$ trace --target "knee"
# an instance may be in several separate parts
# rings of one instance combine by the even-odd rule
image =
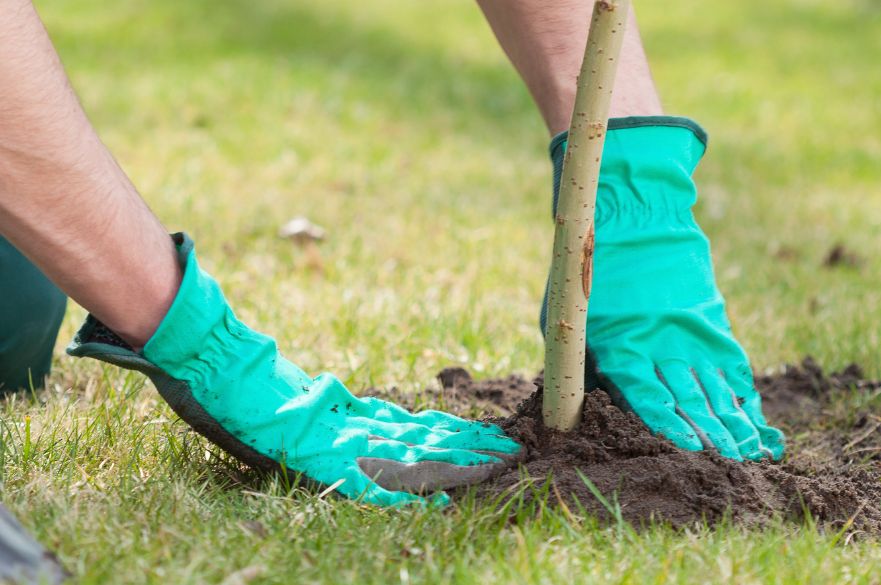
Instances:
[[[66,296],[56,287],[31,263],[6,241],[0,238],[0,310],[0,394],[13,390],[32,386],[41,387],[50,370],[52,353],[66,306]]]

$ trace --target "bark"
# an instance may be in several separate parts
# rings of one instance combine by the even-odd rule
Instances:
[[[558,203],[548,302],[548,318],[546,331],[543,418],[547,426],[566,431],[572,430],[579,423],[584,395],[587,314],[591,283],[594,240],[594,214],[601,159],[613,86],[629,8],[629,0],[600,0],[595,3],[581,71],[579,76],[575,105],[569,132]]]

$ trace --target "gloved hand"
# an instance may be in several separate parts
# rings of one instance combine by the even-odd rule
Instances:
[[[412,414],[396,405],[373,398],[355,398],[336,377],[325,373],[313,379],[278,353],[274,339],[250,329],[235,317],[216,281],[199,267],[191,240],[182,234],[173,235],[184,274],[180,289],[165,319],[139,354],[90,315],[67,351],[72,355],[92,357],[147,374],[176,413],[199,433],[252,467],[278,469],[280,465],[313,481],[334,488],[342,495],[378,505],[396,505],[408,502],[426,502],[422,495],[453,487],[480,482],[505,469],[521,448],[498,427],[434,411]],[[432,503],[446,503],[448,497],[441,492],[432,496]]]
[[[679,447],[691,450],[712,449],[731,459],[781,458],[784,450],[783,433],[767,424],[761,410],[761,398],[755,389],[748,357],[734,338],[725,311],[724,301],[715,284],[708,240],[697,225],[691,210],[697,195],[691,176],[705,150],[706,134],[690,119],[667,117],[610,119],[603,155],[597,199],[593,282],[587,318],[588,367],[586,373],[586,388],[604,388],[618,405],[634,411],[654,433],[663,435]],[[564,132],[551,142],[551,155],[554,166],[554,216],[567,137]],[[546,332],[547,291],[541,313],[541,331]]]

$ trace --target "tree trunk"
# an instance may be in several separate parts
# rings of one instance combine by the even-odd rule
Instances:
[[[577,91],[560,186],[548,300],[548,315],[546,336],[543,408],[543,418],[547,426],[565,431],[573,430],[580,421],[584,392],[587,311],[591,285],[594,242],[594,214],[601,159],[613,86],[629,8],[630,0],[598,0],[594,6],[584,58],[578,81]]]

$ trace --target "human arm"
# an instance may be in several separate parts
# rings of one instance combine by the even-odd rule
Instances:
[[[69,353],[96,358],[146,373],[182,419],[230,453],[252,466],[285,470],[334,488],[342,495],[384,505],[424,500],[423,495],[481,480],[503,469],[521,448],[496,427],[430,411],[413,415],[388,402],[356,398],[332,375],[310,376],[279,354],[274,340],[239,322],[216,281],[197,265],[193,242],[181,235],[171,239],[100,140],[83,112],[36,12],[28,0],[0,0],[0,175],[0,230],[62,289],[91,313]]]
[[[157,328],[175,296],[182,276],[167,232],[150,210],[95,132],[78,101],[40,19],[29,0],[0,0],[0,115],[0,231],[65,292],[137,348],[143,346]]]

